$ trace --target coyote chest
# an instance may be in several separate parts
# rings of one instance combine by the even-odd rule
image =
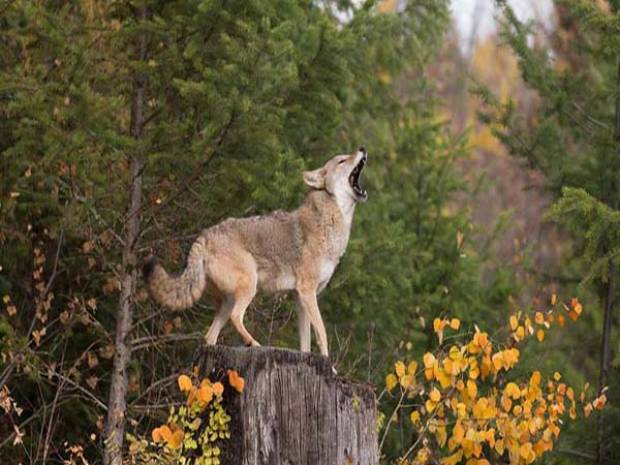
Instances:
[[[349,240],[352,216],[348,218],[343,216],[337,219],[326,229],[325,234],[326,246],[318,256],[318,273],[319,289],[323,289],[328,283],[346,249]]]
[[[303,207],[289,216],[284,213],[281,217],[281,222],[277,227],[265,232],[269,237],[264,237],[260,246],[253,249],[252,254],[256,260],[258,275],[258,288],[269,292],[295,290],[301,283],[312,283],[320,290],[326,286],[346,249],[349,238],[352,219],[353,209],[343,210],[333,198],[326,194],[317,192],[311,195]],[[286,230],[286,234],[280,236],[276,231]],[[274,247],[265,247],[268,242]]]

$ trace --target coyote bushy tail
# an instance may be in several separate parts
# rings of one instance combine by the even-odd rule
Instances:
[[[184,271],[176,276],[170,275],[158,262],[153,256],[147,260],[143,268],[144,277],[147,289],[152,298],[162,305],[174,310],[181,310],[190,307],[201,297],[206,285],[206,273],[205,266],[206,254],[204,237],[200,236],[193,244],[188,255],[187,265]]]

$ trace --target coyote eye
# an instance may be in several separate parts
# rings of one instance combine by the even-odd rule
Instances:
[[[338,164],[342,164],[346,162],[346,159],[342,159],[344,160],[340,160]]]

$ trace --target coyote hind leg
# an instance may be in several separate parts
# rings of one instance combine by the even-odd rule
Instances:
[[[231,314],[235,302],[231,299],[226,297],[218,299],[217,305],[219,306],[215,317],[205,336],[205,343],[208,345],[215,345],[219,336],[221,330],[228,320]]]
[[[220,293],[224,295],[224,301],[229,302],[231,307],[228,314],[231,322],[236,330],[241,336],[246,345],[258,346],[260,345],[247,330],[243,323],[243,317],[247,308],[256,294],[258,281],[256,266],[252,257],[246,253],[235,253],[229,250],[226,254],[213,251],[207,264],[207,270],[208,276]],[[219,250],[226,249],[222,244]],[[219,319],[217,325],[221,324]]]
[[[260,346],[260,345],[247,330],[244,325],[243,320],[244,315],[247,308],[251,302],[255,294],[256,290],[254,285],[254,288],[241,288],[236,291],[234,298],[234,304],[230,318],[233,325],[242,338],[245,344],[251,346]]]

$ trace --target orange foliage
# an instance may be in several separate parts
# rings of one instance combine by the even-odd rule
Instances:
[[[243,392],[244,386],[245,386],[245,382],[244,378],[241,377],[236,370],[228,370],[228,372],[229,384],[240,393]]]
[[[187,408],[199,413],[204,412],[213,400],[221,401],[224,391],[224,386],[220,381],[213,383],[207,378],[201,380],[199,384],[194,384],[188,375],[182,374],[177,379],[177,383],[180,391],[186,395],[186,402]],[[185,436],[185,432],[182,427],[169,420],[169,423],[160,426],[152,430],[151,437],[154,443],[165,443],[166,446],[174,450],[181,448]],[[229,384],[237,391],[242,393],[244,386],[244,380],[236,371],[228,370]]]

